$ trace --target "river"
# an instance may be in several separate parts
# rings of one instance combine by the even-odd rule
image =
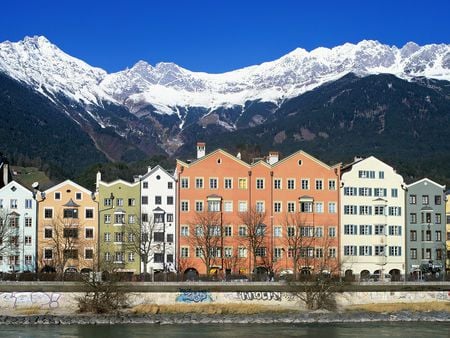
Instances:
[[[47,338],[54,337],[77,338],[81,337],[98,338],[107,338],[162,337],[166,338],[177,337],[214,337],[218,338],[257,337],[303,337],[326,338],[351,337],[378,338],[384,337],[431,338],[450,338],[450,323],[410,322],[395,322],[391,323],[373,323],[329,324],[310,324],[306,325],[270,324],[232,325],[228,324],[208,325],[92,325],[44,326],[0,326],[0,338],[10,337],[21,338]]]

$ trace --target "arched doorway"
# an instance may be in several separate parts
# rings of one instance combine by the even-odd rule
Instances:
[[[354,279],[353,270],[350,269],[346,269],[344,273],[344,277],[346,281],[354,281]]]
[[[370,277],[370,271],[368,270],[362,270],[360,273],[360,281],[368,281]]]
[[[389,271],[389,273],[391,276],[391,281],[400,281],[401,279],[401,273],[399,269],[393,269]]]
[[[195,281],[199,279],[199,275],[197,270],[194,268],[189,268],[184,271],[184,279],[190,281]]]
[[[80,273],[84,274],[88,274],[92,272],[92,269],[88,268],[85,268],[81,269]]]

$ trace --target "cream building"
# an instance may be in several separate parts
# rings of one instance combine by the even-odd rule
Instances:
[[[405,273],[405,219],[404,214],[405,210],[405,188],[402,176],[396,173],[392,167],[372,156],[365,159],[355,159],[355,162],[343,167],[341,179],[340,202],[340,228],[341,240],[340,244],[341,270],[343,274],[348,275],[354,274],[356,278],[369,279],[370,275],[377,274],[383,276],[388,273],[392,275],[393,280],[400,278],[400,275]]]

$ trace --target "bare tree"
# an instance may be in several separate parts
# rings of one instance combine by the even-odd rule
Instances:
[[[241,212],[239,215],[242,223],[246,226],[246,231],[245,235],[241,237],[248,250],[252,256],[251,259],[250,271],[252,271],[256,268],[257,262],[257,257],[261,255],[263,249],[266,248],[266,225],[263,223],[266,217],[266,213],[258,210],[256,206],[251,206],[250,209],[245,212]]]
[[[18,216],[13,212],[9,212],[5,209],[1,209],[0,212],[0,254],[8,252],[12,249],[16,248],[20,243],[20,238],[18,235],[19,227]]]
[[[196,253],[205,265],[207,275],[210,276],[211,267],[215,264],[217,264],[217,259],[224,253],[222,252],[223,232],[220,214],[219,212],[206,211],[204,212],[197,212],[192,223],[190,223],[192,234],[189,238],[189,243],[194,249]]]

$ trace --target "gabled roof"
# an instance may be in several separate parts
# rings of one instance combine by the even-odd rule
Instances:
[[[115,185],[118,184],[122,184],[130,187],[134,187],[138,185],[139,185],[139,181],[137,182],[129,182],[122,179],[116,179],[116,180],[109,182],[101,181],[97,182],[100,184],[98,185],[102,185],[106,187],[110,187]]]
[[[275,167],[283,163],[288,161],[292,158],[300,154],[306,157],[316,163],[326,168],[326,169],[330,169],[339,168],[341,165],[341,163],[338,163],[332,166],[330,166],[311,155],[302,150],[299,150],[273,164],[272,167]]]
[[[92,193],[93,192],[76,183],[70,180],[66,180],[44,191],[45,194],[47,194],[57,190],[66,185],[71,185],[81,191],[87,194],[91,195]]]
[[[159,165],[156,165],[155,167],[150,170],[150,171],[145,174],[141,176],[140,175],[140,180],[143,180],[155,173],[156,171],[160,170],[164,172],[164,173],[170,177],[175,180],[175,177],[169,173],[164,168]]]
[[[4,191],[11,188],[9,187],[13,186],[11,185],[17,186],[23,189],[32,194],[33,192],[33,191],[18,182],[13,180],[14,181],[11,181],[6,185],[2,188],[1,187],[0,192]]]
[[[179,163],[183,166],[188,168],[197,164],[219,153],[229,158],[246,167],[248,168],[252,167],[249,164],[225,151],[225,150],[218,148],[212,152],[190,163],[187,163],[178,159],[177,160],[177,164]]]
[[[445,190],[446,188],[446,186],[445,185],[441,185],[435,182],[428,178],[424,178],[412,183],[411,183],[407,185],[408,188],[413,186],[419,184],[426,182],[427,182],[441,188],[441,189]]]

